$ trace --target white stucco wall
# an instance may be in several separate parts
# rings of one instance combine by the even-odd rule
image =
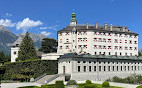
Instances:
[[[16,62],[16,59],[18,56],[19,47],[11,47],[11,62]],[[13,53],[16,52],[16,54]]]

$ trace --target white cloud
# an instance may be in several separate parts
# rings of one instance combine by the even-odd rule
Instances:
[[[21,30],[25,30],[24,31],[34,27],[36,27],[43,24],[42,22],[38,20],[39,21],[35,21],[28,19],[30,18],[25,18],[21,23],[21,21],[17,23],[16,27],[17,29],[18,30],[23,29]]]
[[[6,13],[6,16],[12,16],[12,14],[8,13]]]
[[[52,33],[50,32],[43,31],[40,33],[46,36],[48,36]]]
[[[47,29],[51,29],[56,30],[58,26],[59,25],[53,25],[55,26],[43,27],[41,27],[39,28],[44,30]]]
[[[15,23],[12,23],[11,20],[7,19],[3,20],[5,19],[1,19],[0,21],[0,25],[2,25],[8,27],[14,27],[15,25]]]

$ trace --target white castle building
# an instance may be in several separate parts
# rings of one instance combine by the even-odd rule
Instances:
[[[89,80],[105,80],[112,77],[116,76],[120,77],[124,77],[128,76],[132,74],[142,74],[142,57],[138,57],[138,34],[131,31],[126,27],[124,26],[119,26],[107,25],[107,23],[104,24],[106,25],[98,25],[98,22],[94,25],[89,25],[88,22],[84,25],[81,25],[77,24],[76,16],[74,12],[73,11],[70,23],[67,27],[62,29],[63,30],[58,31],[58,46],[57,53],[55,53],[43,54],[41,59],[44,60],[57,60],[58,58],[58,74],[65,74],[70,76],[72,80],[76,80],[83,81],[88,79]],[[18,47],[19,46],[14,43],[11,49],[11,57],[13,63],[18,54],[17,53]]]

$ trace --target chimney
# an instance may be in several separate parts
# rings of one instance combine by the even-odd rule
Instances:
[[[122,26],[122,31],[125,32],[125,26]]]
[[[105,23],[105,29],[107,29],[107,23]]]
[[[88,21],[86,24],[86,29],[88,29]]]
[[[96,30],[98,27],[98,23],[96,21]]]
[[[111,23],[110,27],[110,31],[112,31],[112,29],[113,25]]]

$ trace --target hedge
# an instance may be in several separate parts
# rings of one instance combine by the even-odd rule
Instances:
[[[110,87],[109,82],[106,81],[102,83],[102,87],[109,87],[109,85]]]
[[[33,77],[34,78],[41,76],[41,74],[42,74],[46,73],[50,75],[55,74],[57,74],[58,68],[58,63],[55,59],[54,61],[52,60],[34,60],[30,61],[25,61],[10,63],[6,64],[2,66],[0,66],[0,75],[2,78],[2,80],[20,80],[18,81],[28,80],[29,82],[29,79]]]
[[[55,86],[55,88],[64,88],[64,84],[63,81],[56,81]]]

